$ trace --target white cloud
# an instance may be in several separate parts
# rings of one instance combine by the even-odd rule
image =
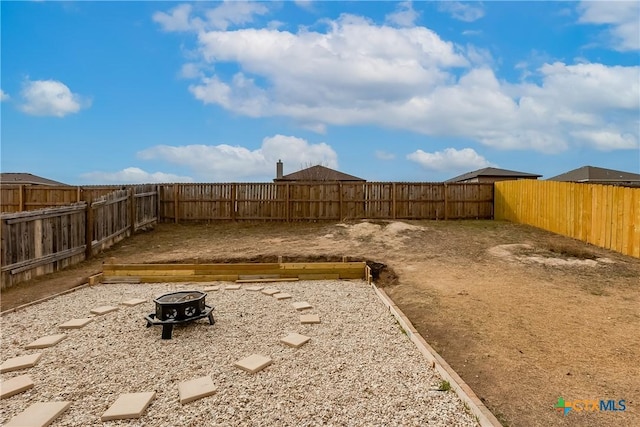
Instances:
[[[615,49],[621,51],[631,51],[640,49],[640,3],[636,1],[582,1],[578,7],[578,12],[580,13],[579,22],[584,24],[607,25],[608,29],[605,32],[608,44]]]
[[[264,3],[260,3],[239,1],[224,1],[221,5],[206,12],[207,20],[211,28],[224,30],[233,25],[241,25],[253,22],[254,15],[263,15],[268,14],[269,10]]]
[[[294,120],[300,127],[324,134],[328,126],[371,125],[406,130],[432,136],[462,137],[499,149],[530,149],[550,153],[563,151],[573,146],[595,146],[593,139],[582,136],[604,130],[620,135],[638,135],[638,123],[640,66],[610,66],[582,61],[575,63],[551,62],[534,51],[530,60],[517,65],[523,74],[522,82],[512,83],[498,78],[492,68],[495,62],[488,51],[471,45],[461,47],[443,39],[426,27],[398,28],[375,24],[366,18],[343,14],[338,19],[321,21],[327,28],[325,32],[302,29],[292,32],[270,28],[243,29],[232,31],[200,31],[195,51],[201,56],[188,60],[199,65],[202,74],[188,87],[194,97],[206,104],[218,105],[232,112],[251,117],[286,117]],[[232,77],[219,72],[228,63],[238,70]],[[625,149],[629,142],[612,139],[611,149]]]
[[[253,80],[244,76],[242,73],[238,73],[232,78],[231,86],[221,81],[217,77],[203,78],[199,85],[190,85],[189,89],[197,99],[201,100],[206,104],[217,104],[222,106],[227,109],[252,117],[261,117],[268,108],[268,101],[263,90],[256,86]]]
[[[465,52],[470,62],[475,66],[485,66],[493,64],[494,60],[489,50],[488,49],[480,48],[470,44],[466,46]]]
[[[442,151],[438,151],[433,153],[429,153],[422,150],[418,150],[408,155],[407,159],[420,164],[423,168],[436,171],[455,171],[474,170],[495,165],[487,161],[484,157],[480,155],[474,150],[470,148],[466,148],[459,150],[452,148],[447,148]]]
[[[314,7],[314,3],[313,0],[294,0],[294,3],[299,7],[306,10],[313,11]]]
[[[540,98],[549,97],[555,102],[559,102],[575,111],[582,109],[588,111],[596,110],[617,109],[636,110],[640,109],[640,67],[607,66],[602,64],[595,64],[587,63],[572,65],[557,62],[552,64],[545,64],[539,69],[544,78],[543,87],[530,88],[524,92],[532,94]]]
[[[291,136],[276,135],[264,139],[259,149],[251,150],[241,146],[219,145],[197,145],[175,146],[160,145],[149,148],[138,153],[138,157],[144,160],[154,160],[158,159],[190,168],[199,178],[208,180],[221,181],[231,181],[243,179],[269,179],[275,177],[275,165],[278,160],[282,160],[286,169],[292,172],[310,164],[322,164],[332,168],[337,168],[337,154],[327,143],[310,144],[306,140]]]
[[[482,2],[474,2],[473,4],[454,1],[444,1],[439,3],[439,9],[440,11],[449,13],[455,19],[466,22],[473,22],[483,17],[485,13]]]
[[[195,63],[185,63],[181,68],[179,75],[181,78],[190,79],[200,78],[204,77],[204,75],[200,65]]]
[[[264,3],[254,2],[232,1],[224,1],[216,7],[205,10],[204,14],[204,18],[200,17],[194,16],[194,7],[190,4],[181,4],[172,9],[168,12],[157,12],[153,14],[152,19],[161,26],[164,31],[171,32],[181,32],[192,31],[194,32],[213,29],[218,30],[226,30],[230,27],[235,26],[239,26],[253,22],[255,16],[268,14],[269,10]]]
[[[77,113],[81,108],[85,108],[89,106],[90,102],[82,98],[80,95],[72,93],[70,89],[60,81],[50,80],[38,80],[34,81],[26,80],[23,85],[21,94],[24,99],[24,103],[20,107],[22,111],[30,115],[63,117],[68,114]]]
[[[190,91],[199,99],[206,103],[215,103],[233,111],[254,116],[280,115],[293,116],[305,122],[318,120],[313,116],[319,114],[323,121],[342,121],[346,123],[357,119],[352,112],[383,103],[392,102],[429,91],[439,84],[445,83],[451,77],[441,69],[468,65],[468,61],[450,43],[442,41],[434,32],[425,28],[404,28],[378,27],[361,18],[345,15],[338,20],[329,22],[330,28],[327,33],[302,31],[298,34],[268,29],[249,29],[225,32],[215,31],[200,33],[198,39],[203,59],[210,63],[237,62],[242,70],[229,83],[216,75],[203,78],[199,84],[190,86]],[[257,75],[268,81],[268,88],[257,87],[250,75]],[[353,110],[345,115],[334,108],[348,107]]]
[[[413,9],[412,2],[410,1],[405,1],[398,4],[396,8],[396,11],[392,13],[385,16],[385,22],[402,27],[410,27],[414,26],[415,22],[419,16],[419,13]]]
[[[383,150],[376,150],[374,153],[375,157],[379,159],[380,160],[384,160],[386,161],[395,159],[396,155],[393,153],[387,152]]]
[[[278,29],[286,25],[284,22],[276,20],[272,20],[267,23],[267,28],[272,29]]]
[[[149,173],[139,168],[133,167],[129,167],[120,171],[114,172],[106,172],[98,171],[82,174],[81,177],[88,182],[99,184],[130,184],[153,183],[193,182],[193,179],[190,177],[160,172]]]
[[[177,6],[170,11],[170,13],[160,12],[154,13],[152,19],[159,24],[160,24],[164,31],[172,32],[179,31],[190,31],[196,29],[197,23],[202,21],[197,21],[195,22],[191,20],[190,15],[192,11],[192,6],[189,4],[183,4]]]
[[[578,138],[585,140],[588,144],[601,151],[610,151],[618,149],[635,149],[640,148],[638,137],[631,134],[621,134],[614,130],[592,130],[590,131],[583,131],[573,132],[573,135]]]
[[[2,102],[6,101],[10,99],[10,96],[5,92],[1,89],[0,90],[0,102]]]
[[[322,134],[322,135],[326,134],[327,130],[326,124],[322,123],[301,123],[301,127],[305,129],[309,130],[318,134]]]

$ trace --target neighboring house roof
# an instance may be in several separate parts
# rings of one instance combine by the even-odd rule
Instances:
[[[52,180],[28,173],[0,173],[0,184],[25,184],[38,185],[61,186],[66,186],[66,184]]]
[[[525,178],[538,178],[542,176],[542,175],[533,174],[490,167],[485,168],[463,174],[450,179],[444,182],[457,182],[464,181],[475,178],[480,177],[502,177]]]
[[[283,177],[274,179],[275,182],[282,181],[365,181],[364,179],[347,174],[333,169],[318,165],[316,165],[293,173],[282,176]]]
[[[547,180],[555,181],[578,182],[589,182],[593,181],[602,182],[640,182],[640,174],[631,173],[627,172],[609,169],[590,166],[584,166],[550,178]]]

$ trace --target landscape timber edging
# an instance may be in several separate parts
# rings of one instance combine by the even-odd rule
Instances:
[[[502,427],[502,425],[489,409],[487,408],[473,391],[445,360],[427,343],[400,309],[386,293],[383,289],[377,287],[372,281],[371,286],[375,293],[382,302],[396,319],[407,335],[418,349],[438,372],[444,380],[449,382],[451,387],[465,404],[467,405],[482,427]]]
[[[93,286],[93,284],[88,282],[83,284],[78,285],[64,291],[33,301],[8,309],[4,311],[0,312],[0,317],[5,315],[22,309],[30,306],[42,303],[57,297],[71,293],[89,286]]]

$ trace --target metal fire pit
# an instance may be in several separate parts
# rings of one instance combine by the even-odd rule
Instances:
[[[195,290],[181,291],[165,294],[155,299],[156,311],[144,317],[147,321],[147,328],[156,325],[162,325],[162,339],[171,339],[174,325],[189,322],[207,317],[212,326],[215,322],[213,315],[213,307],[205,305],[205,301],[206,293]]]

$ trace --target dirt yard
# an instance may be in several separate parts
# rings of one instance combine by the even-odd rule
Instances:
[[[286,260],[337,260],[346,255],[352,260],[370,260],[388,265],[378,280],[419,331],[453,367],[503,423],[510,426],[640,426],[640,361],[640,261],[530,227],[495,221],[413,221],[409,222],[299,223],[226,223],[191,225],[161,224],[153,231],[136,235],[96,258],[65,271],[34,280],[2,292],[2,311],[83,283],[85,278],[101,269],[101,263],[111,256],[121,262],[209,262],[250,260],[273,261],[279,254]],[[560,396],[566,400],[626,400],[625,412],[603,412],[571,411],[565,417],[553,407]]]

